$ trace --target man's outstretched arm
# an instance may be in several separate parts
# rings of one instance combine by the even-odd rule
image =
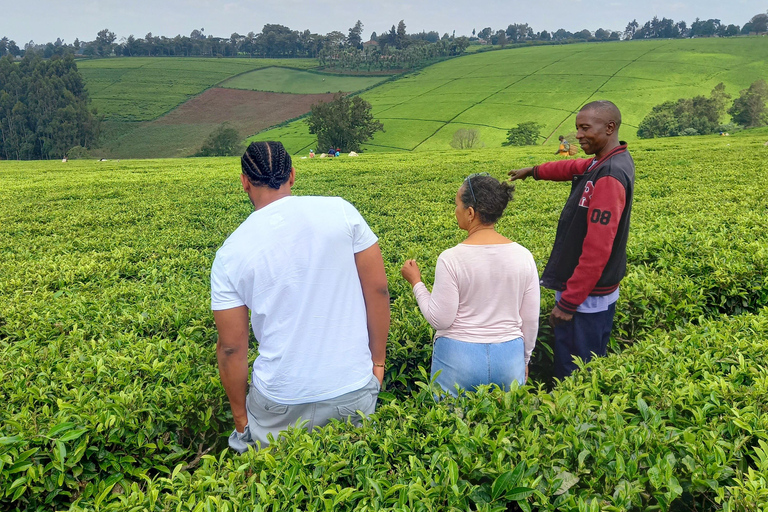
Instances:
[[[355,254],[355,260],[365,302],[366,309],[369,343],[373,366],[373,373],[378,379],[383,384],[384,370],[384,365],[386,358],[386,346],[390,322],[390,310],[388,286],[382,255],[378,243],[374,243],[371,247]]]
[[[249,333],[249,321],[248,310],[246,305],[229,309],[213,311],[215,323],[218,331],[217,356],[220,378],[229,400],[233,415],[236,430],[242,433],[248,422],[245,403],[246,401],[248,374],[248,362],[247,358]]]

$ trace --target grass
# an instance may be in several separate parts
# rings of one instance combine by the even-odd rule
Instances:
[[[768,75],[768,48],[763,37],[613,42],[531,47],[479,53],[439,63],[363,93],[363,97],[372,104],[374,114],[384,125],[386,131],[377,133],[366,149],[373,152],[400,150],[413,151],[450,149],[448,144],[457,129],[465,127],[478,129],[487,147],[497,147],[506,139],[506,131],[520,122],[532,120],[544,125],[542,136],[556,142],[556,135],[573,131],[574,114],[583,104],[598,99],[613,100],[623,112],[622,139],[636,140],[636,127],[653,106],[664,101],[701,94],[707,95],[716,84],[723,81],[728,93],[735,97],[753,81]],[[314,138],[301,120],[292,125],[257,134],[252,140],[279,139],[291,133],[289,151],[304,151],[313,145]]]
[[[387,76],[344,76],[315,73],[279,67],[269,67],[236,76],[221,83],[220,87],[272,92],[281,92],[297,94],[314,94],[343,91],[352,92],[368,88],[385,80]]]
[[[152,120],[166,113],[188,99],[230,77],[253,70],[273,66],[289,65],[293,67],[309,69],[316,66],[315,59],[245,59],[124,57],[123,58],[87,60],[78,61],[78,68],[83,76],[93,104],[106,119],[112,121],[145,121]]]

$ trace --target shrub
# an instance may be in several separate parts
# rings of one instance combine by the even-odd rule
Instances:
[[[507,136],[507,140],[503,145],[523,146],[528,145],[536,145],[539,137],[540,137],[540,131],[543,126],[538,123],[531,121],[519,123],[516,127],[509,130]]]
[[[76,160],[77,159],[87,159],[92,157],[88,149],[81,146],[75,146],[68,151],[66,155],[68,159]]]
[[[480,139],[480,134],[478,129],[467,129],[463,128],[456,131],[450,144],[454,149],[470,149],[480,147],[484,145]]]
[[[210,134],[203,144],[196,156],[233,156],[238,155],[243,152],[240,142],[240,137],[238,131],[224,122]]]

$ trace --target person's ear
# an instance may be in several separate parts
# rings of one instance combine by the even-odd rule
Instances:
[[[606,125],[606,134],[610,136],[611,135],[615,132],[616,128],[616,123],[613,121],[609,121]]]
[[[470,224],[474,219],[476,215],[476,212],[473,206],[469,206],[466,211],[467,219]]]
[[[288,182],[289,183],[289,187],[291,187],[294,185],[295,181],[295,168],[293,167],[292,166]]]
[[[240,177],[242,186],[244,191],[247,193],[251,185],[249,181],[245,175],[241,173]]]

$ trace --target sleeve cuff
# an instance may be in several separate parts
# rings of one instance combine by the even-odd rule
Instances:
[[[556,303],[556,307],[565,313],[569,314],[573,314],[577,311],[578,305],[573,304],[566,301],[562,299]]]

